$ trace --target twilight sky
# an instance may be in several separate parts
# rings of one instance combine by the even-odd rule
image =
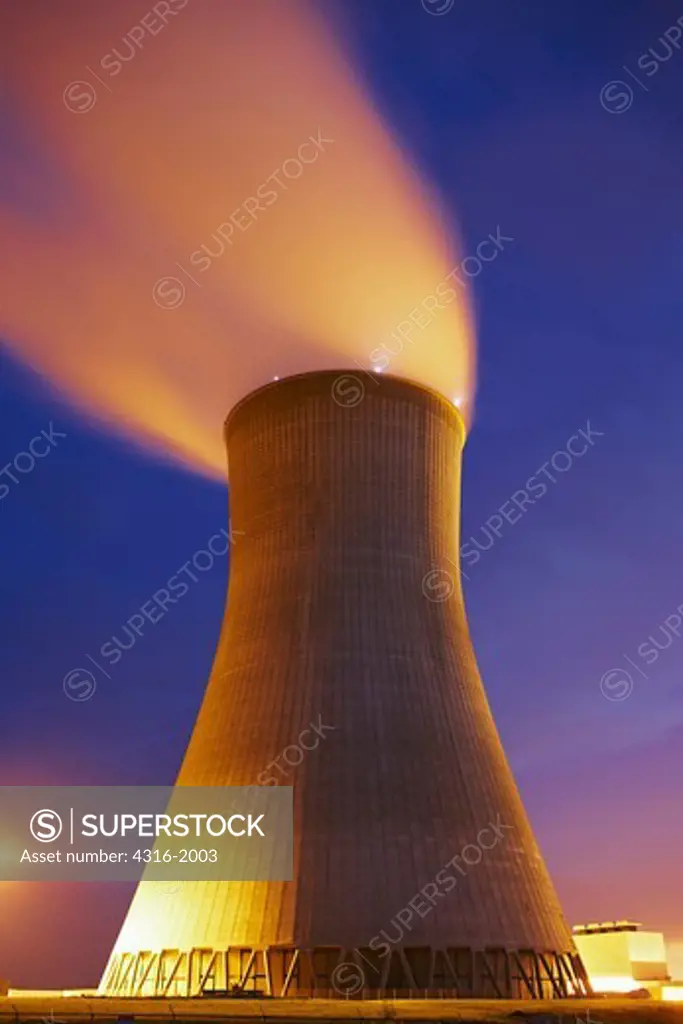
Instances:
[[[683,771],[683,633],[680,514],[683,497],[683,349],[680,324],[683,311],[683,53],[660,39],[683,12],[670,0],[573,0],[557,6],[538,0],[468,2],[444,0],[343,0],[320,4],[344,35],[380,113],[461,225],[465,255],[497,230],[513,241],[472,281],[479,347],[477,410],[464,458],[463,539],[480,558],[465,565],[465,597],[480,667],[513,768],[570,922],[632,917],[683,944],[681,779]],[[226,487],[162,462],[93,428],[3,348],[0,354],[0,465],[5,466],[51,423],[55,445],[30,474],[0,478],[0,575],[3,714],[0,718],[0,782],[7,784],[165,784],[173,780],[206,683],[222,616],[227,563],[220,559],[116,664],[96,674],[97,690],[87,702],[67,699],[62,684],[65,674],[84,665],[161,586],[228,521]],[[130,886],[0,884],[0,975],[21,986],[95,984],[125,910]],[[0,138],[17,139],[16,109],[0,100]],[[4,177],[0,156],[0,203],[12,204],[11,180]],[[593,442],[581,457],[582,444],[569,440],[583,429]],[[202,19],[199,0],[183,16]],[[519,508],[520,490],[533,499]]]

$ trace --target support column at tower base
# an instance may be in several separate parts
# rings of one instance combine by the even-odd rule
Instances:
[[[114,997],[290,997],[376,999],[434,998],[547,999],[591,996],[591,986],[580,959],[574,952],[465,948],[395,947],[385,956],[369,948],[327,947],[308,949],[289,947],[170,950],[121,953],[113,957],[99,994]]]

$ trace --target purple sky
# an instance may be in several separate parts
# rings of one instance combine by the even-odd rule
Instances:
[[[674,49],[648,78],[637,64],[681,15],[675,3],[614,0],[547,5],[540,0],[459,2],[445,15],[429,14],[418,0],[347,0],[334,9],[381,111],[462,222],[467,253],[498,226],[515,241],[473,283],[479,323],[480,373],[476,418],[465,453],[462,535],[486,548],[465,581],[467,608],[480,667],[522,793],[571,922],[633,917],[683,943],[681,780],[683,776],[683,624],[675,625],[683,594],[681,559],[683,346],[681,342],[683,247],[683,52]],[[51,422],[67,436],[44,462],[0,499],[0,577],[4,712],[0,720],[0,778],[4,783],[159,784],[173,781],[207,679],[222,614],[227,568],[223,562],[131,650],[84,704],[65,699],[62,677],[104,642],[226,521],[226,489],[166,465],[92,429],[27,371],[0,354],[0,464],[5,465]],[[18,985],[94,984],[126,908],[129,886],[0,886],[0,974]],[[600,436],[539,497],[490,544],[484,525],[587,424]],[[633,85],[632,104],[620,113],[601,105],[602,87],[617,78]],[[20,135],[11,105],[0,106],[0,134],[12,145]],[[0,157],[0,195],[3,203],[19,202],[5,184]]]

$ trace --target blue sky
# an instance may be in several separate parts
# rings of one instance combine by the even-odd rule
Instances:
[[[620,0],[549,5],[538,0],[457,2],[443,16],[427,12],[419,0],[348,0],[326,5],[389,125],[462,226],[467,253],[497,227],[515,240],[473,282],[478,321],[479,381],[475,419],[464,457],[463,539],[471,536],[587,422],[602,435],[480,559],[465,582],[467,608],[480,667],[513,767],[571,920],[633,916],[682,939],[680,781],[683,776],[683,641],[675,641],[648,667],[636,651],[683,602],[681,565],[683,229],[683,51],[677,50],[648,78],[637,63],[683,13],[674,3]],[[158,460],[89,425],[41,380],[0,353],[0,464],[5,465],[49,424],[67,435],[0,501],[1,639],[4,712],[0,721],[0,770],[4,783],[167,783],[174,778],[208,674],[223,612],[227,562],[220,560],[109,672],[86,703],[66,700],[61,680],[99,647],[227,521],[227,489]],[[66,932],[41,931],[36,940],[58,974],[78,984],[94,980],[126,905],[126,888],[92,891],[100,907],[100,924],[64,914]],[[57,982],[30,969],[0,913],[0,972],[23,984]],[[607,699],[599,685],[606,672],[621,666],[633,675],[633,691],[623,700]],[[634,89],[630,106],[621,112],[604,108],[600,91],[617,79]],[[63,939],[86,930],[90,949],[75,963]],[[55,887],[43,904],[59,917],[72,895]],[[32,897],[12,896],[23,921],[39,921]],[[13,113],[5,108],[0,123],[9,139]],[[647,680],[623,659],[626,654],[648,674]]]

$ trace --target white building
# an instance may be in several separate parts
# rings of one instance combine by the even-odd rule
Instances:
[[[661,932],[641,931],[639,923],[625,920],[574,926],[573,937],[583,961],[595,992],[626,993],[640,989],[648,989],[655,998],[662,998],[662,989],[670,980],[664,936]]]

